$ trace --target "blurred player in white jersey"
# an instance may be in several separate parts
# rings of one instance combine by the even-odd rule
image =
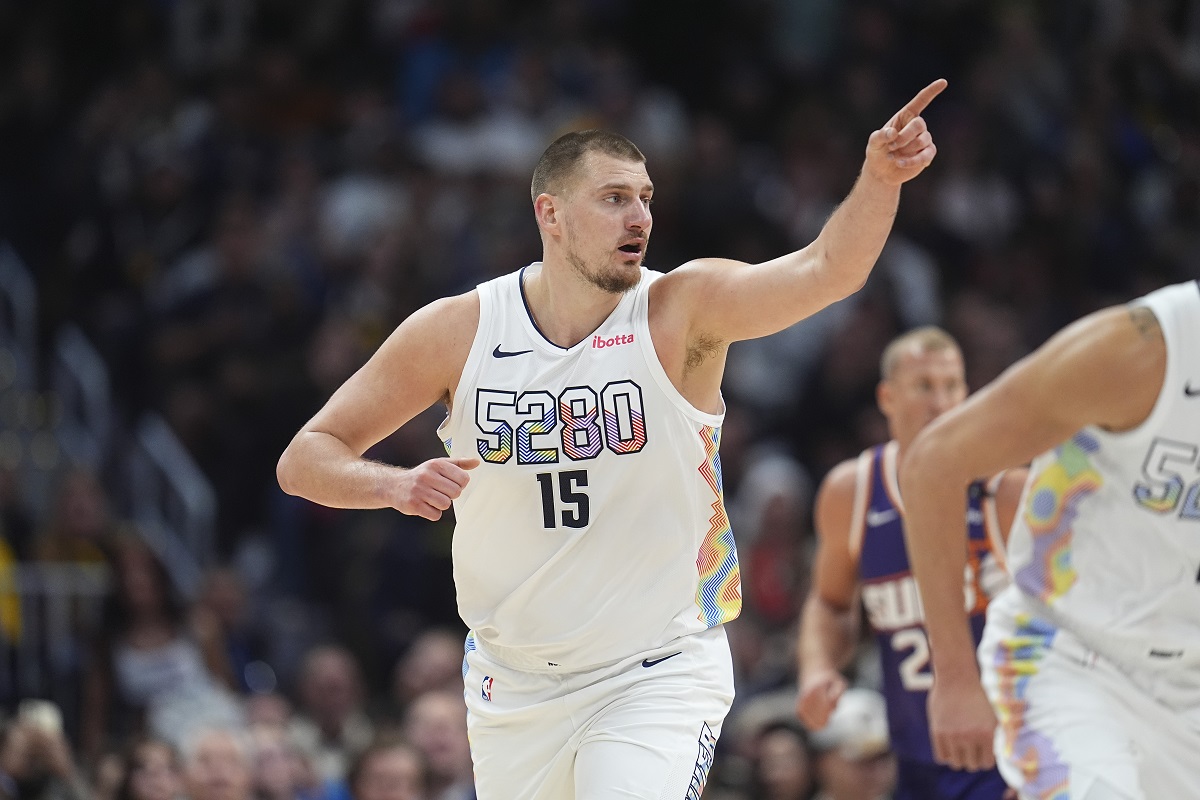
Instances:
[[[1087,800],[1152,800],[1200,797],[1200,321],[1200,283],[1190,282],[1161,289],[1124,306],[1105,309],[1071,325],[957,409],[941,417],[918,437],[903,462],[900,485],[908,504],[909,553],[922,595],[936,678],[928,703],[936,755],[954,766],[977,770],[996,760],[1006,780],[1023,798]],[[962,554],[958,519],[949,503],[972,478],[1035,459],[1009,543],[1010,587],[991,603],[978,656],[985,696],[961,602]]]

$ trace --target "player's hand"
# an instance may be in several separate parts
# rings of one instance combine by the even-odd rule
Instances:
[[[946,79],[938,79],[923,89],[899,111],[880,129],[872,133],[868,141],[864,171],[890,185],[900,185],[919,174],[934,160],[937,150],[924,120],[920,115],[932,100],[947,87]]]
[[[806,673],[802,678],[796,708],[797,716],[808,730],[815,731],[824,728],[847,686],[846,678],[837,670],[818,670],[810,674]]]
[[[967,681],[943,684],[936,679],[927,699],[931,739],[936,760],[953,768],[976,771],[994,767],[993,743],[997,720],[983,689],[978,682]]]
[[[469,471],[480,464],[479,458],[435,458],[403,472],[394,490],[392,507],[404,513],[435,521],[440,519],[444,511],[450,508],[452,501],[459,496],[469,480]]]

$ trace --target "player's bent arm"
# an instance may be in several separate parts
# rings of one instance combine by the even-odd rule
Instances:
[[[802,612],[798,645],[799,672],[801,676],[822,670],[841,670],[851,660],[857,641],[860,622],[857,603],[859,590],[858,557],[851,549],[851,531],[856,472],[854,461],[846,461],[834,468],[822,483],[816,499],[815,516],[817,540],[811,587]]]
[[[480,320],[478,294],[472,292],[438,300],[412,314],[394,331],[362,368],[349,378],[293,439],[278,461],[277,476],[282,490],[326,506],[341,508],[397,508],[408,513],[420,513],[404,506],[412,499],[404,495],[413,488],[407,484],[418,478],[433,484],[436,490],[454,491],[449,484],[462,480],[452,459],[448,465],[437,464],[418,475],[409,475],[412,471],[362,458],[367,450],[439,400],[450,402]]]
[[[1067,327],[988,386],[926,427],[906,452],[900,471],[901,491],[906,500],[907,546],[921,595],[937,682],[978,681],[974,647],[961,597],[965,554],[962,542],[960,502],[967,485],[975,478],[1027,463],[1090,424],[1116,431],[1129,430],[1144,420],[1155,404],[1165,371],[1165,346],[1156,321],[1147,309],[1118,307],[1097,312]]]

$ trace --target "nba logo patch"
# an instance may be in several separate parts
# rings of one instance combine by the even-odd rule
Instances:
[[[490,676],[485,676],[482,681],[481,691],[481,695],[484,700],[490,702],[492,699],[492,688],[494,679]]]

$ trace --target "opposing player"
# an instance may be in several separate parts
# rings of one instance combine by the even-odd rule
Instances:
[[[974,770],[998,761],[1001,772],[1022,798],[1067,798],[1087,800],[1152,800],[1200,796],[1200,407],[1200,285],[1193,281],[1159,290],[1129,304],[1096,312],[1062,331],[960,407],[942,417],[919,436],[902,464],[901,480],[911,523],[909,547],[925,606],[935,675],[929,706],[936,757],[947,763]],[[963,567],[962,552],[951,546],[957,521],[944,505],[975,476],[1037,457],[1009,543],[1009,565],[1014,581],[990,606],[978,662],[961,606],[952,602]]]
[[[879,646],[892,747],[900,762],[895,800],[999,800],[1005,793],[1005,784],[996,771],[965,773],[936,764],[933,757],[926,714],[927,692],[932,683],[922,611],[905,549],[906,510],[898,488],[897,463],[918,432],[939,415],[963,402],[967,394],[962,353],[953,338],[939,328],[925,327],[894,339],[883,351],[877,400],[893,439],[835,467],[821,484],[816,505],[818,544],[812,588],[803,610],[798,646],[800,685],[797,713],[810,730],[823,729],[847,685],[841,671],[852,658],[858,640],[860,596]],[[964,553],[965,573],[956,602],[969,613],[974,641],[980,640],[988,600],[1007,582],[1003,567],[1003,537],[1015,513],[1026,471],[1018,469],[970,485],[948,502],[957,521],[955,546]]]
[[[641,267],[651,229],[652,185],[639,149],[623,137],[600,131],[572,132],[550,144],[534,171],[531,194],[544,249],[542,261],[421,309],[406,320],[295,437],[278,463],[283,489],[330,506],[395,509],[437,520],[453,503],[457,521],[453,552],[460,614],[470,628],[464,672],[477,791],[481,800],[699,797],[733,692],[730,656],[722,625],[739,614],[740,588],[736,551],[723,504],[718,449],[723,410],[720,387],[728,343],[777,331],[860,288],[890,231],[902,184],[923,171],[937,152],[920,113],[946,84],[937,80],[870,137],[859,181],[812,245],[760,265],[702,258],[663,275]],[[450,407],[439,432],[450,455],[406,469],[363,459],[367,449],[439,399]]]

